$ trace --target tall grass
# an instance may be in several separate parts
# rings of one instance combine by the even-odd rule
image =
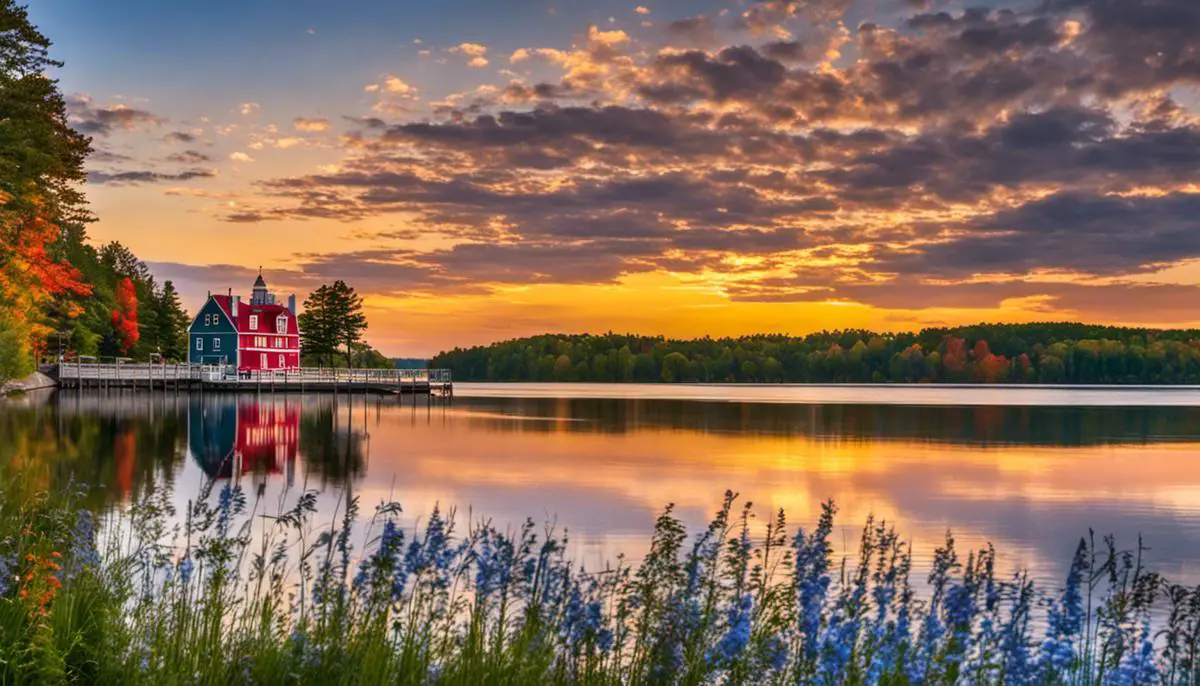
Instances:
[[[635,566],[619,558],[608,568],[585,571],[570,560],[567,537],[529,522],[512,532],[479,520],[458,531],[454,513],[435,510],[414,530],[401,528],[398,503],[381,503],[363,531],[356,500],[347,501],[329,524],[318,524],[315,493],[304,493],[288,510],[272,513],[233,484],[210,485],[178,518],[165,491],[154,492],[122,513],[104,518],[98,551],[96,522],[73,493],[11,501],[0,492],[0,684],[102,683],[125,684],[247,683],[305,684],[1197,684],[1200,590],[1170,584],[1141,566],[1141,546],[1125,552],[1110,538],[1081,540],[1061,588],[1039,588],[1025,573],[1000,577],[993,548],[961,552],[950,535],[936,551],[928,577],[914,580],[911,550],[889,524],[868,520],[855,558],[836,559],[830,544],[836,508],[827,502],[814,530],[792,532],[781,510],[753,537],[751,508],[728,493],[708,528],[690,535],[668,506],[657,520],[648,554]]]

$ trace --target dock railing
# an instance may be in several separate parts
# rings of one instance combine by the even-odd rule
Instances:
[[[202,366],[186,364],[114,363],[81,363],[63,362],[58,365],[57,372],[59,379],[75,380],[148,381],[190,381],[202,379]]]
[[[235,367],[223,365],[105,363],[77,363],[65,362],[57,366],[60,380],[87,382],[108,381],[119,383],[197,382],[223,385],[236,384],[270,384],[323,386],[328,385],[387,387],[444,386],[451,384],[451,374],[449,369],[356,369],[334,368],[302,368],[283,370],[260,370],[238,371]]]

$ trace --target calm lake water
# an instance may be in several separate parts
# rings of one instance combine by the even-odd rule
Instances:
[[[457,506],[459,519],[484,517],[513,526],[529,517],[568,529],[576,557],[592,569],[621,552],[636,560],[645,550],[654,519],[668,502],[692,528],[705,525],[727,488],[754,502],[761,519],[782,506],[793,525],[811,526],[824,499],[833,498],[839,507],[838,548],[852,548],[868,514],[894,522],[925,563],[949,527],[963,547],[995,543],[1004,566],[1029,568],[1037,578],[1058,582],[1081,535],[1111,533],[1131,548],[1142,533],[1154,568],[1179,581],[1200,580],[1200,389],[1083,389],[820,386],[665,386],[517,384],[458,384],[452,405],[396,397],[50,392],[0,404],[0,460],[28,463],[51,489],[75,480],[102,486],[93,497],[108,507],[120,507],[154,484],[169,484],[180,509],[210,479],[236,479],[273,509],[307,489],[320,489],[322,513],[331,520],[348,493],[358,496],[367,515],[383,499],[400,501],[411,524],[435,508]]]

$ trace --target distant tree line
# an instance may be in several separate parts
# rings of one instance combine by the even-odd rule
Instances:
[[[1200,384],[1200,330],[1160,330],[1065,323],[989,324],[950,328],[928,328],[916,333],[879,333],[863,330],[824,331],[805,336],[767,335],[686,340],[610,333],[599,335],[542,335],[440,353],[430,361],[431,368],[449,368],[458,381],[712,382],[775,383],[945,383],[1144,384]]]

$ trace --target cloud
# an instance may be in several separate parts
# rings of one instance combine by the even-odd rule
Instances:
[[[293,120],[293,127],[298,131],[309,133],[318,133],[327,131],[330,125],[329,120],[324,118],[312,118],[298,117]]]
[[[193,165],[212,161],[208,155],[194,150],[187,150],[185,151],[171,154],[166,159],[171,162]]]
[[[488,51],[488,47],[484,45],[475,43],[464,42],[450,49],[453,52],[457,52],[472,56],[482,56]]]
[[[651,12],[651,10],[644,6],[637,6],[634,11],[636,13],[640,15],[649,15]]]
[[[216,176],[215,172],[210,170],[194,169],[174,174],[170,174],[147,170],[111,172],[90,171],[87,178],[89,183],[100,185],[130,185],[176,181],[186,181],[205,178],[211,178]]]
[[[166,119],[145,110],[130,107],[120,104],[103,107],[95,105],[91,96],[86,94],[74,94],[66,98],[68,117],[73,128],[82,133],[91,135],[108,136],[117,131],[132,131],[149,126],[156,126],[166,123]]]
[[[192,133],[181,131],[175,131],[169,133],[164,136],[164,141],[171,143],[191,143],[196,141],[198,137]]]
[[[1151,278],[1161,267],[1200,257],[1196,179],[1200,178],[1200,119],[1186,86],[1197,82],[1187,55],[1196,55],[1192,3],[1169,0],[1046,0],[1021,11],[1004,7],[909,11],[899,2],[876,23],[846,29],[846,1],[747,2],[742,13],[700,15],[663,26],[659,39],[590,27],[571,49],[528,46],[511,52],[509,62],[530,67],[507,84],[460,88],[425,108],[406,99],[416,90],[394,76],[372,87],[380,117],[348,117],[344,159],[315,173],[268,179],[223,220],[246,223],[315,220],[352,222],[402,217],[408,239],[417,234],[439,248],[417,251],[397,233],[380,232],[372,249],[306,257],[303,268],[315,274],[362,274],[381,292],[485,292],[501,283],[608,283],[628,275],[660,270],[741,301],[850,301],[897,309],[988,307],[1019,298],[1025,311],[1135,313],[1138,294],[1165,303],[1164,290],[1122,281]],[[448,52],[486,60],[486,46],[462,43]],[[1150,37],[1133,36],[1122,22],[1132,22]],[[1103,305],[1104,288],[1113,289],[1113,307]]]
[[[260,107],[259,103],[253,102],[248,102],[240,104],[238,109],[241,115],[250,115],[259,111]]]
[[[240,151],[235,151],[229,155],[229,160],[236,162],[241,162],[246,163],[255,161],[252,157],[245,153]]]

